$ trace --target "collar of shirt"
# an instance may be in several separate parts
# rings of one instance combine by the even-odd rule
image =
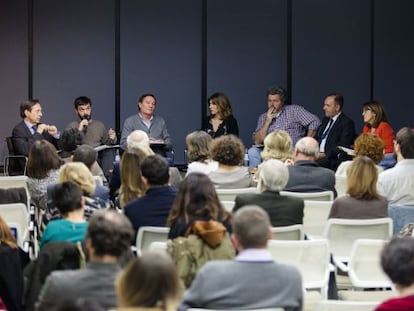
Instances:
[[[35,129],[34,131],[33,126],[37,125],[35,124],[33,124],[25,120],[23,120],[24,122],[31,132],[33,134],[35,133]]]
[[[334,124],[340,115],[341,113],[341,112],[338,113],[338,114],[331,118],[333,121]]]
[[[270,252],[266,249],[245,249],[240,252],[235,259],[236,261],[245,262],[273,262],[273,259]]]
[[[151,126],[154,116],[153,114],[149,120],[147,120],[142,116],[140,112],[138,112],[139,117],[140,117],[143,122],[147,127],[147,128],[151,128],[149,127]]]

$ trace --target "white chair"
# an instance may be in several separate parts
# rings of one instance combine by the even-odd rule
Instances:
[[[324,232],[324,237],[330,242],[330,248],[335,264],[341,269],[341,263],[348,262],[353,244],[358,239],[371,239],[388,240],[392,234],[392,219],[387,217],[388,218],[366,219],[336,219],[334,218],[328,219]]]
[[[303,240],[304,238],[303,225],[298,224],[296,225],[285,226],[279,227],[272,227],[273,236],[273,240]]]
[[[311,238],[319,238],[323,237],[324,230],[332,204],[332,201],[314,201],[304,200],[304,211],[303,226],[303,230],[306,235]]]
[[[157,242],[152,242],[149,246],[148,250],[155,251],[167,252],[167,242],[161,242],[155,241]]]
[[[334,195],[333,191],[310,192],[301,192],[285,191],[281,191],[280,194],[282,195],[298,197],[302,198],[305,200],[327,201],[333,201],[334,199]]]
[[[140,255],[142,251],[147,250],[152,242],[167,242],[169,230],[171,230],[167,227],[144,226],[139,228],[136,239],[136,244],[137,254]]]
[[[335,188],[337,193],[337,197],[340,197],[346,195],[347,187],[347,177],[345,176],[335,176]]]
[[[323,300],[318,303],[315,307],[314,311],[374,311],[375,309],[380,303],[379,301],[353,301],[331,300]]]
[[[220,201],[225,210],[231,213],[235,204],[234,200],[232,201]]]
[[[0,215],[5,221],[7,223],[17,229],[18,238],[17,239],[18,245],[23,249],[27,250],[27,247],[24,245],[26,241],[30,241],[30,231],[33,231],[33,224],[30,220],[30,216],[24,203],[14,203],[12,204],[0,204]]]
[[[329,261],[330,256],[329,251],[328,241],[324,239],[317,240],[288,241],[270,240],[268,242],[268,249],[276,261],[296,266],[301,273],[303,285],[305,289],[320,289],[322,297],[326,299],[328,286],[330,266]]]
[[[16,176],[0,176],[0,188],[4,189],[15,188],[24,188],[26,192],[27,198],[27,209],[29,209],[30,205],[30,194],[29,192],[27,183],[28,177],[23,175],[20,175]]]
[[[253,187],[248,187],[246,188],[224,189],[216,189],[216,191],[220,201],[235,201],[235,199],[238,194],[247,193],[253,193],[258,192],[257,188]]]

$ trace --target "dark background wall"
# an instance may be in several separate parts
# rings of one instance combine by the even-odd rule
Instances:
[[[179,0],[175,1],[157,0],[2,0],[0,4],[0,103],[2,110],[0,117],[0,137],[10,136],[12,127],[19,121],[18,108],[20,102],[29,97],[40,98],[44,111],[43,122],[56,124],[61,130],[74,118],[73,101],[76,96],[85,95],[93,98],[93,117],[120,131],[125,118],[137,111],[136,100],[143,92],[153,92],[157,97],[157,113],[165,118],[175,143],[176,162],[182,163],[186,133],[201,127],[201,120],[207,113],[207,96],[216,91],[225,92],[231,100],[234,113],[239,122],[241,137],[247,146],[251,144],[251,135],[259,115],[266,107],[265,91],[271,84],[287,87],[292,103],[303,105],[315,114],[322,116],[322,104],[325,94],[339,90],[345,97],[345,112],[355,120],[358,131],[362,128],[361,106],[364,101],[377,99],[383,102],[395,131],[406,125],[414,125],[410,88],[414,66],[413,18],[414,0]],[[0,160],[6,154],[6,148],[4,143],[0,149]]]

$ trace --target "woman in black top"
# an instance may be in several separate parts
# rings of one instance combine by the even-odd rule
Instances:
[[[233,115],[230,101],[225,94],[221,93],[215,93],[210,96],[208,100],[210,112],[210,115],[207,119],[204,125],[204,130],[208,133],[214,138],[224,135],[232,134],[238,136],[239,134],[239,130],[237,122]]]

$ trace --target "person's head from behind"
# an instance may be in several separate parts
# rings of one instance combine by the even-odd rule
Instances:
[[[378,177],[378,171],[375,164],[369,157],[365,156],[357,156],[352,162],[347,171],[347,193],[352,197],[357,199],[366,200],[370,200],[377,199],[380,197],[378,193],[376,185]]]
[[[85,96],[80,96],[75,99],[74,104],[75,111],[77,114],[80,120],[81,120],[85,119],[90,120],[92,111],[92,103],[91,99]]]
[[[156,105],[156,99],[154,95],[149,93],[144,94],[139,97],[138,101],[138,108],[141,114],[146,117],[149,117],[153,115]]]
[[[180,218],[183,218],[187,224],[191,216],[207,217],[209,216],[215,220],[221,220],[225,219],[229,216],[222,206],[220,202],[214,185],[208,176],[202,173],[195,172],[190,174],[181,182],[179,189],[172,206],[168,220],[168,224],[170,225]]]
[[[329,93],[325,98],[323,108],[326,117],[331,118],[335,116],[342,111],[343,103],[344,103],[344,99],[342,95],[338,93]]]
[[[174,264],[170,256],[164,253],[147,251],[137,258],[132,260],[117,278],[116,289],[120,307],[129,308],[127,307],[159,308],[162,310],[175,310],[179,302],[181,294],[181,290],[178,275]]]
[[[134,231],[130,222],[126,216],[121,213],[111,210],[106,209],[104,210],[96,210],[89,219],[89,223],[86,238],[86,244],[92,260],[101,260],[107,258],[115,261],[125,252],[129,249],[134,235]]]
[[[401,292],[405,289],[414,285],[414,239],[410,237],[393,237],[384,247],[381,253],[381,265],[384,272],[396,286],[397,290]]]
[[[11,229],[6,222],[0,215],[0,244],[5,245],[11,248],[16,249],[18,248],[17,241],[16,243],[16,239],[13,235]]]
[[[42,117],[42,108],[38,99],[31,99],[33,100],[28,100],[21,103],[20,106],[20,115],[22,119],[24,119],[32,124],[39,124]]]
[[[56,184],[52,192],[52,200],[54,205],[59,211],[64,219],[70,213],[74,211],[81,210],[84,205],[84,200],[82,191],[79,186],[71,182],[65,182]]]
[[[147,155],[152,155],[154,154],[150,147],[150,143],[149,138],[147,133],[141,130],[135,130],[129,134],[127,138],[127,151],[130,152],[135,152],[136,150],[140,150],[144,151]]]
[[[84,163],[80,162],[69,162],[64,165],[60,171],[58,179],[60,183],[67,182],[71,182],[79,186],[82,191],[84,195],[89,196],[94,193],[96,186],[94,178],[92,174],[88,168]]]
[[[354,143],[354,151],[357,156],[366,156],[370,158],[377,164],[383,159],[384,155],[384,150],[385,146],[383,140],[376,135],[371,133],[363,133],[357,137]]]
[[[219,119],[223,120],[232,115],[232,110],[230,101],[225,94],[221,93],[214,93],[208,98],[208,102],[211,115],[213,116],[218,115]]]
[[[396,135],[395,146],[395,151],[399,159],[399,160],[404,159],[414,159],[414,130],[411,129],[407,127],[404,127],[398,131]]]
[[[73,151],[72,161],[75,162],[81,162],[85,164],[89,169],[91,169],[93,165],[97,160],[97,152],[93,147],[89,145],[84,144],[79,146],[78,146],[74,152]]]
[[[59,148],[60,148],[64,151],[71,154],[81,143],[81,139],[79,135],[76,130],[77,129],[70,128],[66,128],[61,134],[60,138],[58,142]]]
[[[141,164],[143,160],[146,156],[144,152],[138,149],[135,153],[127,152],[123,153],[120,164],[121,190],[120,192],[125,195],[126,195],[125,199],[129,201],[133,197],[137,195],[143,195],[145,191],[145,187],[142,179],[141,170]],[[126,193],[132,193],[133,195],[131,197]],[[121,203],[126,203],[125,201]]]
[[[264,142],[264,148],[261,154],[262,159],[265,161],[271,159],[276,159],[280,160],[284,162],[289,159],[293,159],[293,145],[292,140],[290,136],[286,131],[282,130],[277,130],[270,133],[265,137]]]
[[[300,139],[299,139],[295,146],[295,161],[300,160],[315,160],[317,157],[319,153],[319,145],[317,141],[314,138],[310,137],[304,137]]]
[[[243,164],[245,147],[242,142],[237,136],[233,135],[225,135],[217,138],[212,141],[210,147],[210,151],[212,159],[216,161],[221,165],[232,166],[239,166]]]
[[[277,112],[281,110],[283,106],[286,102],[287,98],[286,90],[280,87],[276,86],[271,86],[267,91],[267,93],[268,109],[273,108],[275,112]]]
[[[204,162],[210,158],[210,154],[209,147],[212,140],[210,135],[204,131],[194,131],[186,136],[186,140],[187,152],[188,157],[191,162]]]
[[[149,187],[154,186],[163,186],[168,184],[169,180],[169,168],[167,163],[165,159],[158,155],[147,156],[142,162],[141,165],[141,172],[143,179],[144,183]]]
[[[288,168],[284,163],[279,160],[275,159],[271,159],[264,162],[263,163],[260,168],[259,182],[259,186],[262,191],[266,190],[278,192],[282,191],[288,183],[289,175]]]
[[[389,123],[388,119],[385,112],[383,105],[380,102],[376,101],[370,101],[363,104],[363,114],[362,112],[364,122],[369,126],[375,128],[379,126],[380,122],[385,122]]]
[[[50,170],[54,170],[59,168],[63,164],[63,160],[59,156],[55,147],[51,143],[46,140],[38,140],[33,143],[30,149],[28,158],[27,169],[27,176],[38,179],[42,179],[47,177]]]
[[[267,242],[272,236],[271,225],[268,214],[261,207],[254,205],[249,205],[241,208],[235,212],[233,216],[232,227],[233,230],[232,239],[233,244],[238,251],[245,249],[249,249],[266,248]]]

